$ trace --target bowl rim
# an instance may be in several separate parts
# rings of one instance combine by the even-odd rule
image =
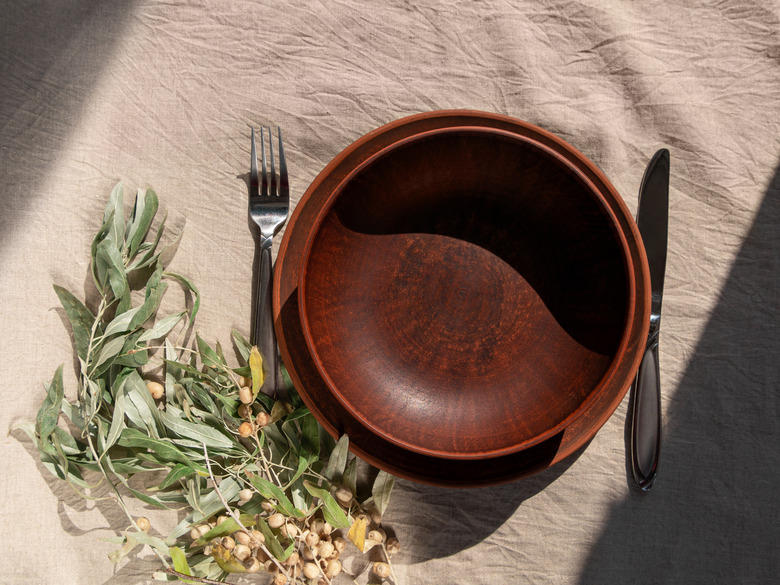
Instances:
[[[462,108],[423,111],[387,122],[358,137],[330,159],[307,187],[295,206],[283,232],[276,259],[274,280],[272,284],[273,314],[280,352],[290,379],[303,401],[326,431],[334,437],[349,436],[349,450],[367,462],[396,476],[425,484],[447,487],[477,487],[495,485],[528,477],[577,457],[615,412],[623,401],[639,367],[649,328],[651,293],[648,263],[638,227],[624,200],[605,174],[576,148],[549,132],[521,119],[505,114]],[[549,447],[542,458],[526,457],[536,447],[505,458],[463,461],[442,466],[437,459],[397,449],[367,432],[355,421],[340,411],[337,404],[318,403],[319,393],[325,391],[323,382],[318,377],[302,338],[297,302],[298,279],[302,250],[310,223],[327,190],[354,165],[385,144],[427,128],[460,125],[478,125],[503,128],[522,135],[532,130],[552,148],[566,150],[589,178],[602,187],[630,239],[632,255],[638,283],[637,294],[640,298],[631,321],[635,324],[629,354],[622,367],[626,383],[601,396],[555,440],[541,444]]]
[[[636,278],[627,237],[619,222],[614,210],[607,201],[603,193],[585,173],[567,157],[535,138],[498,128],[479,126],[452,126],[431,129],[409,135],[374,152],[353,168],[328,194],[325,201],[318,210],[313,224],[307,234],[298,277],[298,301],[301,326],[306,345],[317,371],[331,394],[351,416],[370,432],[397,447],[423,455],[441,459],[460,460],[498,458],[513,454],[542,443],[559,434],[582,415],[615,380],[621,361],[625,359],[632,332],[631,315],[635,312],[636,294]],[[428,138],[446,134],[471,134],[497,136],[527,145],[558,162],[574,175],[607,218],[616,243],[620,250],[627,287],[627,303],[623,317],[624,323],[619,342],[603,375],[579,405],[556,425],[535,436],[513,445],[488,450],[461,452],[440,450],[413,443],[392,435],[377,426],[368,418],[354,408],[333,381],[324,365],[309,323],[307,307],[307,275],[310,261],[320,229],[341,194],[352,181],[367,168],[401,148]],[[564,142],[567,154],[571,147]],[[541,129],[528,125],[532,131]]]

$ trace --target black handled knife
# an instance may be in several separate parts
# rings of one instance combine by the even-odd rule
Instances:
[[[647,167],[640,186],[637,222],[648,259],[652,293],[650,325],[646,347],[634,385],[634,396],[631,417],[631,434],[630,441],[632,473],[637,484],[644,492],[650,489],[657,475],[661,443],[661,403],[658,349],[667,248],[670,154],[667,149],[660,149],[653,157]]]

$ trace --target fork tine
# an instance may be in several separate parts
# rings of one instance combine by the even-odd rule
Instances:
[[[278,127],[279,168],[279,195],[285,197],[289,197],[289,186],[287,170],[282,137],[281,128]]]
[[[255,130],[253,126],[251,129],[251,152],[250,175],[250,197],[254,197],[258,196],[258,177],[257,156],[256,147]]]
[[[268,180],[266,164],[265,146],[265,142],[264,127],[261,126],[260,136],[261,144],[261,160],[262,182],[262,186],[261,195],[268,195]]]
[[[273,133],[271,132],[271,128],[269,125],[268,130],[269,137],[270,157],[270,190],[269,194],[273,196],[278,195],[277,184],[276,172],[276,168],[274,158],[273,137]]]

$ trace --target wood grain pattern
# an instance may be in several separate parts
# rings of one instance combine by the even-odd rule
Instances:
[[[400,121],[373,132],[348,148],[316,179],[291,218],[277,262],[275,307],[282,354],[303,397],[330,433],[349,433],[354,450],[371,462],[403,477],[447,485],[482,485],[533,473],[564,458],[593,436],[621,400],[637,365],[638,339],[644,337],[649,306],[647,268],[635,226],[620,197],[596,168],[570,146],[534,127],[510,118],[474,112],[436,112]]]

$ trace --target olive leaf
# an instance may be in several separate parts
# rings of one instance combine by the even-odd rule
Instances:
[[[314,497],[319,498],[322,502],[322,510],[325,520],[331,524],[335,529],[347,528],[351,525],[346,515],[336,500],[326,489],[316,486],[308,481],[304,481],[304,486]]]
[[[242,358],[245,363],[249,363],[249,359],[252,347],[251,345],[238,330],[233,329],[231,332],[231,336],[238,351]]]
[[[173,564],[174,570],[181,574],[192,576],[192,572],[189,566],[186,555],[182,549],[178,547],[171,547],[169,551]],[[186,583],[195,583],[195,581],[184,579],[180,579]]]
[[[108,554],[109,559],[112,563],[117,564],[123,560],[138,544],[131,534],[125,534],[125,536],[118,539],[103,539],[110,542],[113,541],[123,545],[121,548],[110,552]]]
[[[164,231],[166,217],[164,217],[158,227],[155,239],[152,243],[146,243],[139,246],[132,260],[128,265],[127,270],[128,273],[138,271],[152,265],[158,261],[160,257],[160,253],[156,251]]]
[[[186,478],[196,473],[196,470],[191,466],[180,463],[176,463],[174,466],[156,488],[159,490],[164,490]]]
[[[143,333],[138,339],[139,342],[143,342],[163,338],[168,335],[187,313],[186,311],[180,311],[180,312],[167,316],[159,320],[150,328]]]
[[[296,507],[287,496],[284,490],[275,484],[257,475],[252,475],[249,479],[251,484],[256,488],[259,493],[270,501],[276,510],[287,516],[301,518],[307,515]]]
[[[160,460],[174,463],[181,463],[185,465],[191,466],[190,459],[178,448],[169,441],[153,438],[133,428],[125,428],[122,432],[118,440],[118,444],[125,447],[152,451]]]
[[[125,426],[125,409],[126,399],[124,393],[120,393],[114,400],[114,408],[110,427],[103,449],[106,451],[112,447],[116,442]]]
[[[55,430],[61,409],[61,404],[64,397],[63,372],[63,367],[61,364],[56,371],[53,379],[46,389],[47,390],[46,397],[38,412],[36,420],[36,434],[43,440],[48,439]]]
[[[358,459],[353,457],[349,462],[342,477],[342,485],[349,488],[352,493],[357,493],[357,469]]]
[[[158,411],[164,425],[168,430],[181,437],[185,437],[204,444],[209,448],[224,449],[230,449],[236,446],[236,442],[217,430],[207,425],[190,422],[172,415],[167,411]]]
[[[74,338],[77,354],[82,360],[86,359],[92,333],[92,329],[95,324],[95,316],[71,293],[60,286],[54,285],[54,289],[63,307],[70,322]],[[100,333],[99,327],[97,333]]]
[[[395,477],[385,471],[380,470],[372,486],[372,496],[374,505],[379,512],[383,515],[386,510],[395,481]]]
[[[226,368],[226,364],[221,359],[218,353],[213,349],[197,334],[196,340],[200,356],[204,364],[205,365],[219,370]]]
[[[240,525],[234,518],[229,517],[197,539],[193,543],[194,547],[206,544],[216,538],[232,534],[242,527],[250,527],[255,525],[256,521],[254,515],[244,514],[239,514]]]
[[[344,433],[339,439],[331,453],[328,463],[323,473],[331,482],[336,483],[340,482],[347,465],[347,461],[349,444],[349,437]]]
[[[347,535],[348,539],[356,546],[359,551],[363,552],[366,545],[366,533],[369,523],[369,519],[365,516],[358,516],[349,528]]]
[[[283,562],[291,555],[294,550],[294,546],[292,543],[285,548],[279,540],[275,532],[269,527],[267,523],[262,517],[257,517],[257,527],[263,535],[265,539],[265,544],[269,550],[278,560]]]
[[[251,372],[252,382],[252,388],[253,396],[256,397],[264,383],[263,358],[256,346],[252,346],[249,357],[249,364]]]
[[[165,272],[164,275],[169,278],[176,280],[185,290],[193,295],[192,303],[192,307],[189,312],[189,318],[190,322],[194,321],[199,310],[200,302],[200,294],[198,289],[190,279],[180,274],[169,272]]]
[[[199,510],[192,514],[192,523],[202,521],[225,509],[220,497],[216,490],[212,489],[200,500]],[[219,484],[219,492],[225,500],[230,501],[237,497],[238,493],[242,486],[231,477],[227,477]]]
[[[125,241],[128,242],[128,253],[130,257],[134,257],[147,235],[157,211],[159,203],[156,193],[148,188],[143,196],[139,192],[136,198],[134,209],[127,227],[127,231],[125,235]]]
[[[97,244],[94,260],[98,289],[105,293],[109,288],[114,299],[126,299],[129,304],[130,290],[123,259],[120,251],[111,240],[105,239]],[[117,312],[123,312],[127,307],[121,302]]]
[[[105,208],[103,221],[108,227],[106,238],[117,250],[121,250],[123,246],[125,230],[124,213],[124,188],[122,183],[118,183],[113,189]]]

